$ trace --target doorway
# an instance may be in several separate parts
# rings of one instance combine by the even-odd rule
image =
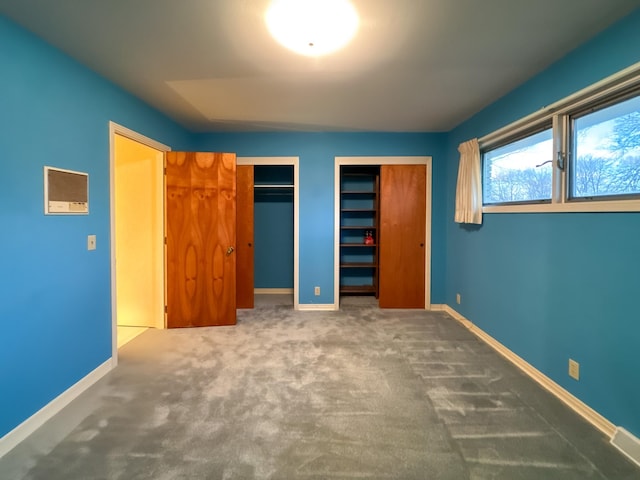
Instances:
[[[164,262],[163,243],[164,229],[163,196],[163,152],[116,133],[114,141],[115,151],[115,231],[117,322],[118,327],[164,328]]]
[[[112,353],[113,362],[117,363],[117,349],[126,339],[130,339],[148,328],[164,328],[164,300],[165,296],[164,261],[164,182],[163,178],[164,154],[170,148],[120,125],[110,122],[110,195],[111,229]]]
[[[253,166],[255,174],[253,178],[255,216],[254,224],[255,232],[255,276],[251,278],[256,305],[292,305],[294,309],[299,309],[298,285],[299,281],[299,235],[298,230],[299,194],[298,190],[299,178],[298,157],[237,157],[237,166]],[[292,233],[290,229],[284,242],[278,242],[278,229],[265,224],[265,218],[274,213],[280,219],[292,213]],[[292,260],[285,269],[276,267],[271,264],[277,257],[269,255],[269,250],[287,248],[289,253],[293,250]],[[291,274],[293,278],[292,288],[288,286],[287,278],[291,279]],[[270,284],[270,280],[265,280],[265,274],[276,283]],[[269,275],[270,270],[275,276]],[[239,278],[243,274],[239,271]]]
[[[380,171],[404,167],[420,166],[421,186],[420,192],[424,192],[424,225],[414,231],[421,231],[417,246],[421,251],[420,258],[424,253],[424,292],[419,292],[419,298],[424,298],[424,305],[420,299],[420,308],[430,309],[430,296],[431,222],[431,157],[335,157],[335,179],[334,190],[335,194],[334,267],[334,310],[340,309],[341,257],[341,243],[343,236],[343,230],[361,228],[348,223],[346,227],[341,222],[341,182],[342,178],[341,172],[345,166],[373,166],[380,167]],[[394,263],[387,261],[371,268],[379,268],[379,276],[385,275],[384,263],[388,266]],[[347,193],[355,193],[362,194],[371,192],[361,192],[360,189],[352,191],[347,187]],[[414,303],[409,307],[401,307],[397,305],[387,305],[393,308],[417,308]],[[381,223],[393,224],[381,218]],[[377,247],[374,239],[370,248]],[[412,282],[411,288],[415,289],[416,283]],[[367,211],[378,210],[367,207]],[[380,277],[380,286],[384,280]],[[388,232],[394,230],[386,228]],[[387,302],[380,302],[381,306]],[[408,185],[405,181],[404,188]],[[418,217],[423,217],[422,212]],[[415,172],[409,176],[415,176]],[[402,186],[396,188],[402,190]],[[385,200],[380,197],[380,201]],[[370,202],[370,198],[365,199]],[[382,249],[380,253],[385,253]],[[412,187],[408,189],[413,191]],[[378,226],[376,221],[374,225]]]

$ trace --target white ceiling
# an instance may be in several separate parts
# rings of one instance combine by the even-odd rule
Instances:
[[[282,48],[269,36],[262,16],[270,0],[0,0],[1,12],[193,131],[243,130],[362,131],[448,131],[640,5],[640,0],[352,0],[360,16],[361,28],[352,44],[335,55],[319,58],[301,57]]]

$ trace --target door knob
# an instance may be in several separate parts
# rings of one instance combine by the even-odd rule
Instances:
[[[227,256],[231,255],[232,252],[233,254],[234,248],[230,246],[227,249],[226,254]]]

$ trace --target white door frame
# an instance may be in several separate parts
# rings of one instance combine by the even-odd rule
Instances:
[[[432,156],[355,156],[335,157],[335,178],[334,191],[335,195],[334,204],[335,209],[334,216],[334,309],[339,311],[340,297],[339,286],[340,274],[340,167],[344,165],[371,165],[375,166],[386,165],[426,165],[426,211],[425,220],[426,224],[425,235],[425,309],[431,309],[431,230],[432,190]]]
[[[110,121],[109,126],[110,172],[110,242],[111,246],[110,250],[111,264],[110,268],[111,280],[111,298],[112,320],[112,363],[115,368],[118,362],[117,335],[117,297],[116,282],[115,219],[115,135],[119,135],[163,152],[171,151],[170,147],[160,143],[114,122]]]
[[[299,310],[300,305],[299,302],[299,157],[237,157],[237,165],[261,165],[265,166],[286,165],[292,165],[294,170],[293,181],[294,205],[294,277],[293,285],[294,303],[294,310]]]

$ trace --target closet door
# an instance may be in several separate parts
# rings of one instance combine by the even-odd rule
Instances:
[[[380,177],[380,213],[379,266],[380,270],[379,283],[379,307],[384,308],[425,308],[425,248],[426,226],[426,165],[382,165]]]
[[[237,279],[237,308],[254,308],[254,182],[254,165],[237,165],[237,257],[236,261]]]
[[[166,152],[166,161],[167,307],[167,324],[168,328],[224,325],[236,324],[236,161],[235,154],[219,153]]]

